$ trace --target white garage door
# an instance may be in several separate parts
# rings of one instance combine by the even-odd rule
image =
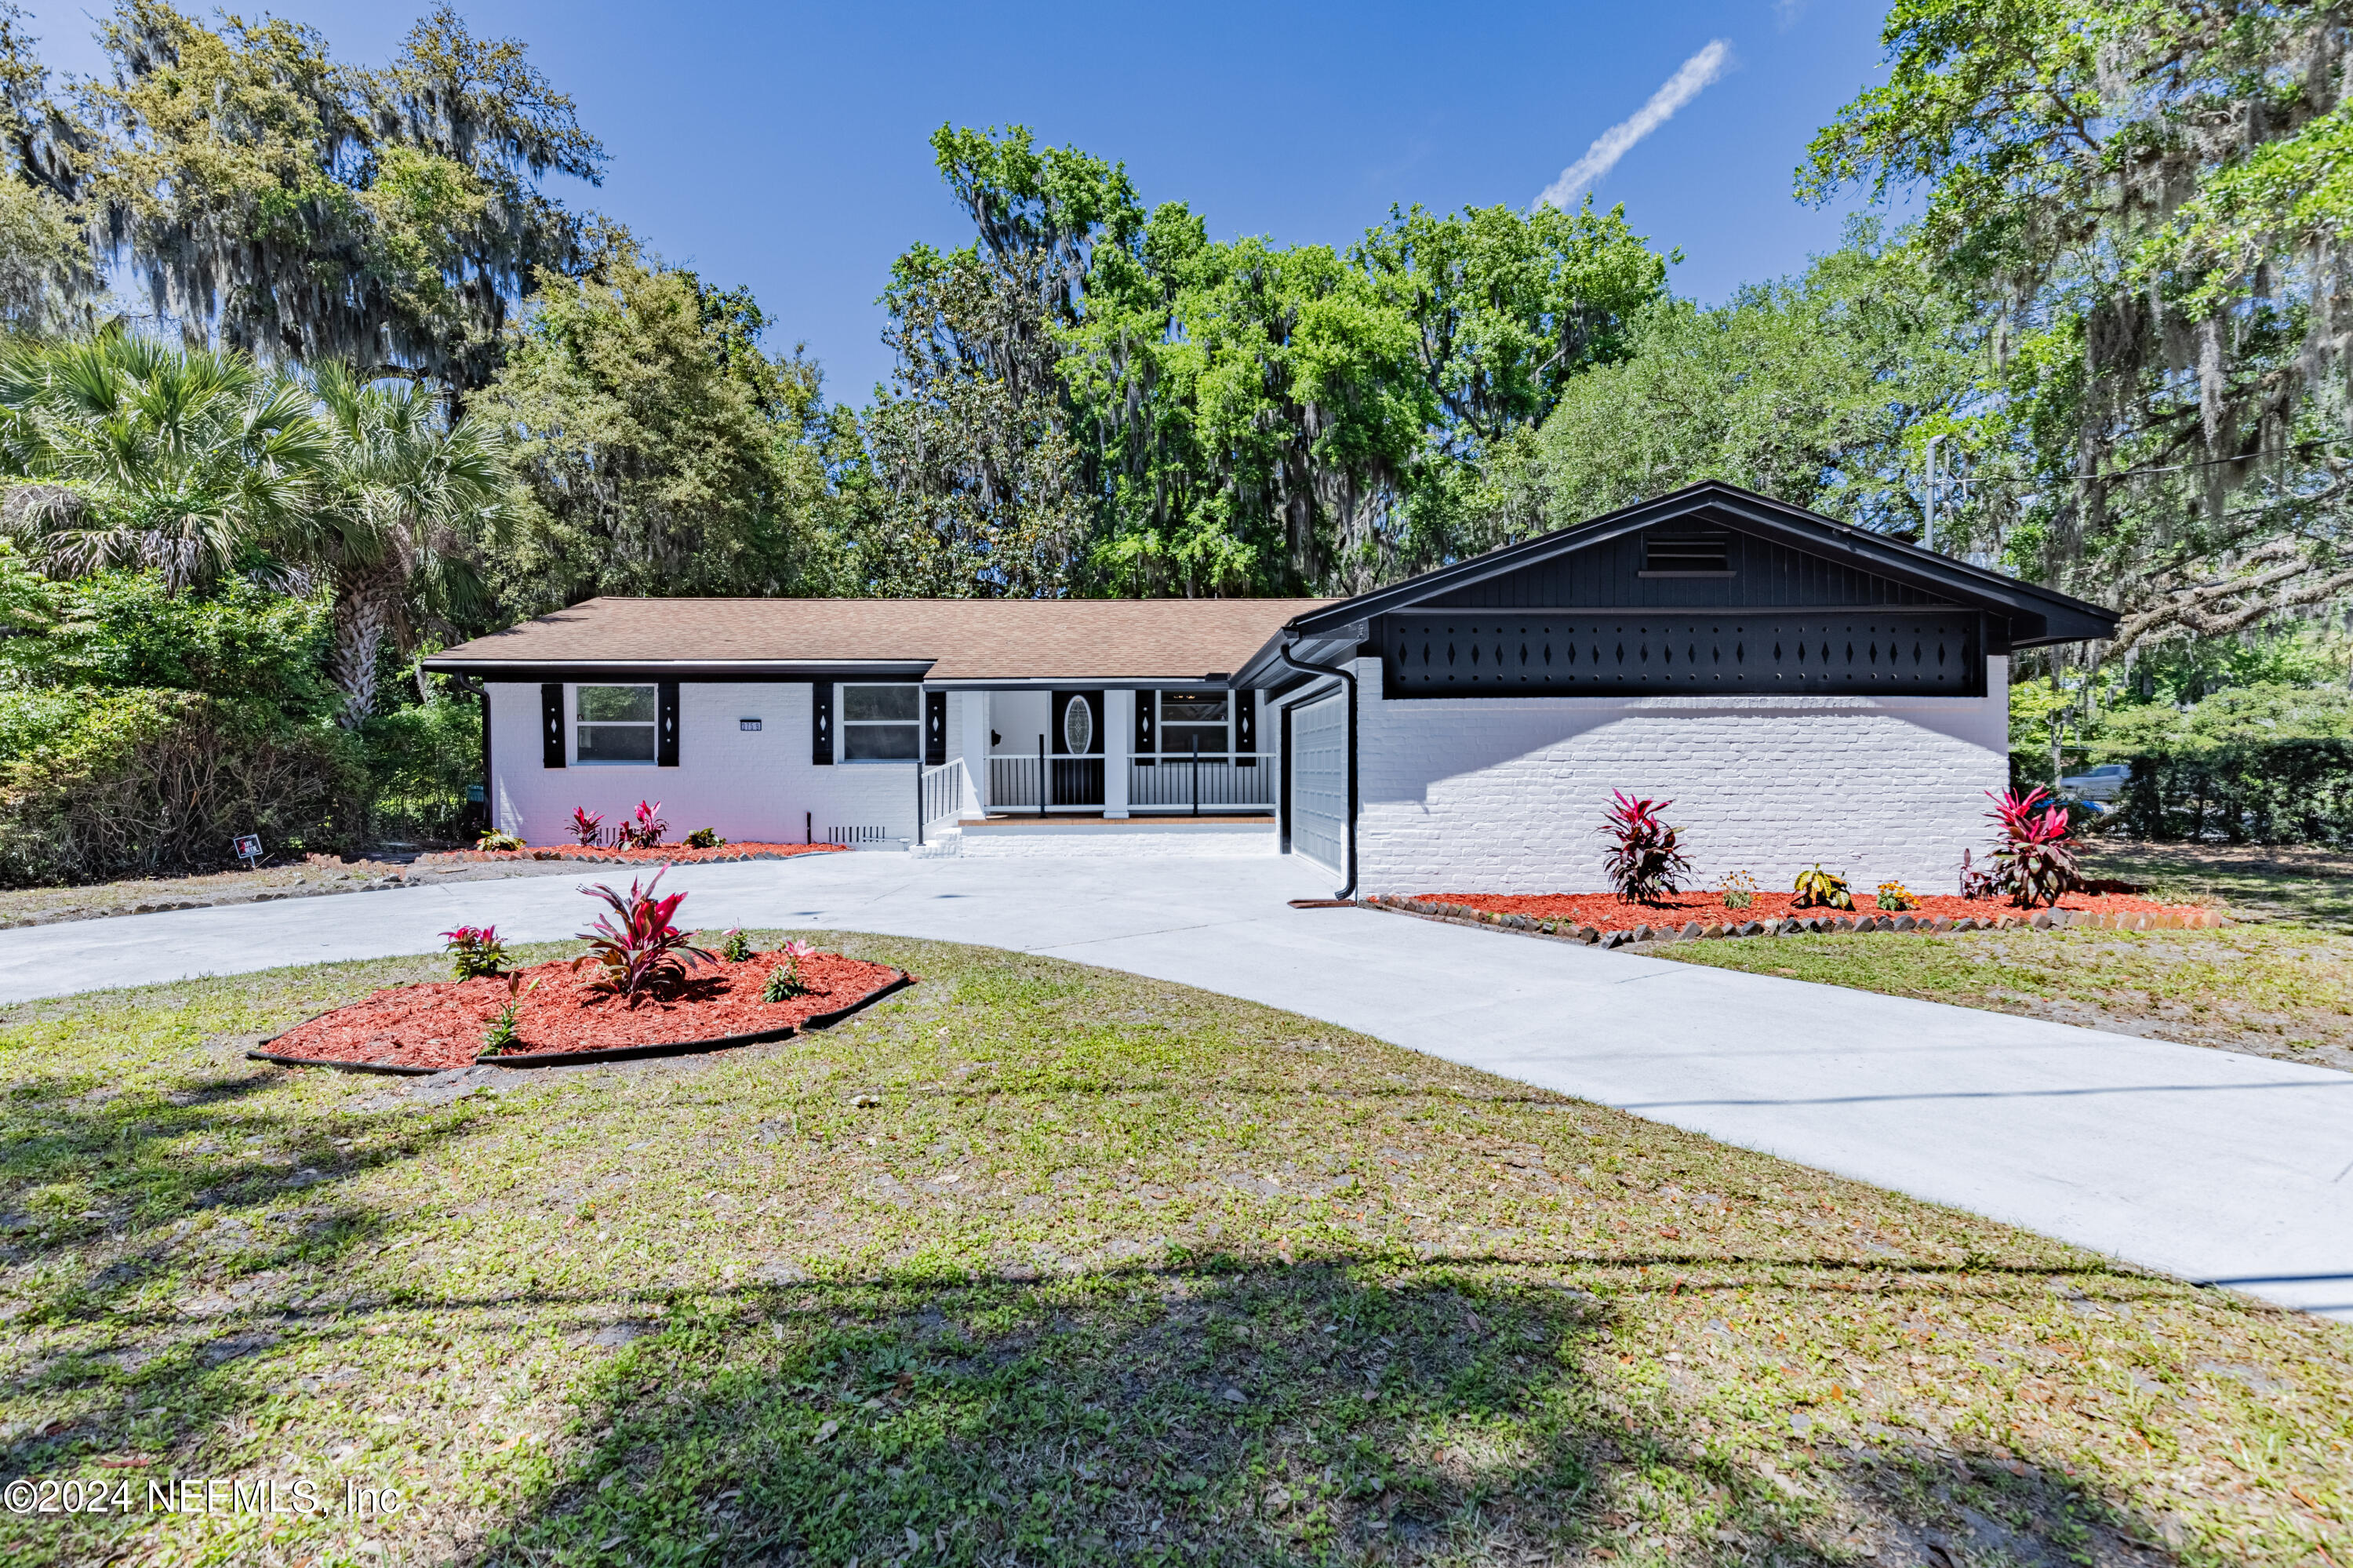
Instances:
[[[1345,696],[1337,694],[1294,709],[1288,758],[1292,849],[1332,869],[1335,874],[1345,874],[1345,840],[1347,805],[1347,726]]]

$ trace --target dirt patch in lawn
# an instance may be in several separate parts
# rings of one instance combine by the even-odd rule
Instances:
[[[1668,895],[1656,904],[1630,903],[1610,893],[1535,895],[1424,894],[1414,895],[1424,902],[1457,905],[1499,914],[1517,914],[1547,920],[1568,919],[1607,931],[1627,929],[1644,924],[1654,926],[1770,919],[1848,913],[1821,908],[1798,909],[1792,893],[1757,892],[1747,908],[1727,909],[1719,892],[1694,891]],[[1988,919],[2031,914],[2003,900],[1966,900],[1954,895],[1920,895],[1906,912],[1917,916]],[[2189,913],[2195,906],[2169,906],[2141,895],[2117,893],[2071,893],[2061,897],[2059,908],[2089,912]],[[1853,914],[1895,913],[1880,911],[1870,890],[1857,891]]]
[[[781,960],[771,951],[733,962],[698,965],[665,994],[629,1001],[590,989],[595,969],[552,961],[518,970],[516,1055],[605,1050],[712,1040],[790,1028],[849,1007],[901,979],[896,969],[827,952],[802,959],[803,992],[781,1002],[761,1000],[766,980]],[[485,1030],[511,996],[506,979],[480,978],[390,988],[295,1026],[266,1044],[271,1056],[375,1066],[443,1070],[472,1065],[481,1050]]]
[[[372,860],[346,861],[324,855],[316,861],[183,877],[142,878],[84,885],[0,890],[0,929],[139,914],[516,876],[564,874],[564,866],[524,862],[497,864],[404,863]]]

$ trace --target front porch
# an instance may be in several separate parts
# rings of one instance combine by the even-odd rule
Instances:
[[[1261,698],[1220,688],[1102,688],[1073,690],[997,689],[934,692],[925,703],[936,715],[923,788],[921,842],[933,853],[1272,853],[1282,771],[1280,754],[1259,745]],[[1135,830],[1190,824],[1207,832],[1173,839]]]
[[[945,713],[934,761],[962,769],[953,788],[926,791],[926,821],[946,814],[952,792],[958,819],[1083,815],[1114,821],[1134,817],[1273,816],[1280,807],[1281,757],[1261,741],[1261,695],[1220,687],[965,690],[937,693]]]

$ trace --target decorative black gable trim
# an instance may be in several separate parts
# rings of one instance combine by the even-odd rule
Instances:
[[[1721,482],[1709,482],[1301,616],[1290,624],[1304,643],[1333,640],[1381,615],[1409,610],[1523,609],[1569,611],[1957,608],[1981,611],[2007,624],[1993,646],[2024,647],[2109,637],[2117,624],[2116,613],[2061,593],[2008,577]],[[1731,577],[1641,577],[1646,532],[1688,536],[1719,529],[1733,535]],[[1271,645],[1235,679],[1270,673]]]
[[[1986,689],[1984,614],[1962,609],[1865,609],[1659,612],[1652,611],[1552,612],[1407,611],[1377,618],[1385,697],[1844,694],[1981,696]]]

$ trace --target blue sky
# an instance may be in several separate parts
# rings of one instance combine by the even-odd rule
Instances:
[[[1683,71],[1686,101],[1620,154],[1592,189],[1601,204],[1624,203],[1634,229],[1685,256],[1672,279],[1678,291],[1710,302],[1833,246],[1852,203],[1810,210],[1791,199],[1791,172],[1813,132],[1879,71],[1883,4],[1827,0],[1479,6],[1389,4],[991,5],[619,4],[606,0],[474,0],[459,7],[478,33],[519,37],[611,154],[604,187],[558,193],[616,216],[664,255],[724,287],[748,283],[774,319],[771,347],[806,341],[835,397],[861,402],[889,367],[876,299],[892,257],[911,242],[961,243],[961,219],[931,165],[926,136],[942,122],[1030,125],[1040,138],[1124,161],[1145,202],[1186,200],[1218,235],[1346,245],[1398,202],[1440,208],[1532,201]],[[424,0],[411,5],[282,0],[269,10],[320,28],[339,57],[376,64],[389,56]],[[96,69],[91,2],[29,1],[45,58],[65,70]]]

